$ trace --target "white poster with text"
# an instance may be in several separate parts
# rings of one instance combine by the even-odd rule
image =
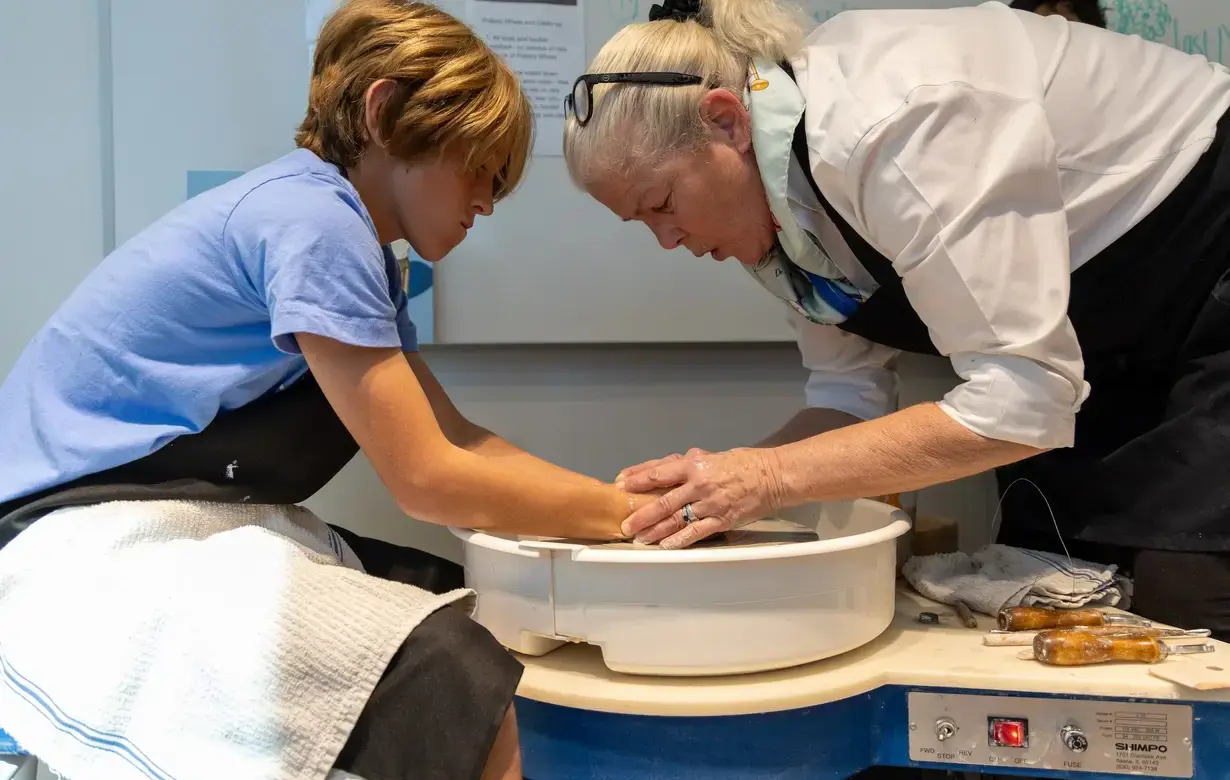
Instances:
[[[534,108],[536,127],[534,155],[539,156],[562,156],[562,140],[564,121],[564,101],[575,80],[586,67],[582,0],[552,0],[548,2],[529,2],[525,0],[468,0],[466,11],[467,22],[517,73]]]

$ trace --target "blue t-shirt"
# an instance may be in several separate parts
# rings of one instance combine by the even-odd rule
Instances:
[[[138,460],[181,435],[200,432],[221,411],[237,408],[294,382],[308,369],[293,335],[304,331],[358,346],[417,349],[415,329],[408,317],[398,261],[381,243],[355,189],[336,169],[307,150],[299,150],[202,194],[176,208],[105,258],[74,292],[28,345],[0,389],[0,503]]]

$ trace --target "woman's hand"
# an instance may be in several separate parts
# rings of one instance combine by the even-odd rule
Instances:
[[[895,494],[949,482],[1029,457],[1042,451],[1023,444],[990,439],[965,428],[935,403],[921,403],[877,419],[831,430],[807,439],[770,448],[740,449],[712,454],[698,450],[628,469],[620,487],[634,495],[664,489],[667,493],[634,510],[623,523],[623,534],[646,543],[658,541],[666,548],[681,548],[712,534],[752,522],[785,506]],[[696,521],[687,525],[681,510],[690,503]]]
[[[615,479],[615,485],[622,489],[625,481],[630,475],[641,473],[659,465],[678,460],[684,457],[690,457],[711,454],[707,451],[697,448],[692,448],[685,454],[672,454],[663,458],[651,460],[621,470]]]
[[[630,493],[643,494],[667,489],[663,495],[632,513],[624,523],[622,532],[642,543],[658,543],[669,550],[684,547],[713,534],[735,528],[760,519],[780,506],[781,484],[779,466],[773,450],[744,448],[717,453],[691,449],[686,455],[674,455],[627,469],[617,479],[617,485]],[[685,523],[683,507],[690,504],[696,522]]]

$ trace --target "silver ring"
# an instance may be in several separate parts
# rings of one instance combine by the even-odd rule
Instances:
[[[689,525],[697,521],[697,519],[691,504],[690,503],[683,505],[682,514],[684,522]]]

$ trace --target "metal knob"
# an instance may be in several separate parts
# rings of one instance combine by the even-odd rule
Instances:
[[[955,723],[950,718],[939,718],[935,725],[935,730],[936,738],[942,742],[950,739],[955,736],[958,729]]]
[[[1089,747],[1088,741],[1082,730],[1078,726],[1068,725],[1062,728],[1060,734],[1062,740],[1066,748],[1075,753],[1084,753]]]

